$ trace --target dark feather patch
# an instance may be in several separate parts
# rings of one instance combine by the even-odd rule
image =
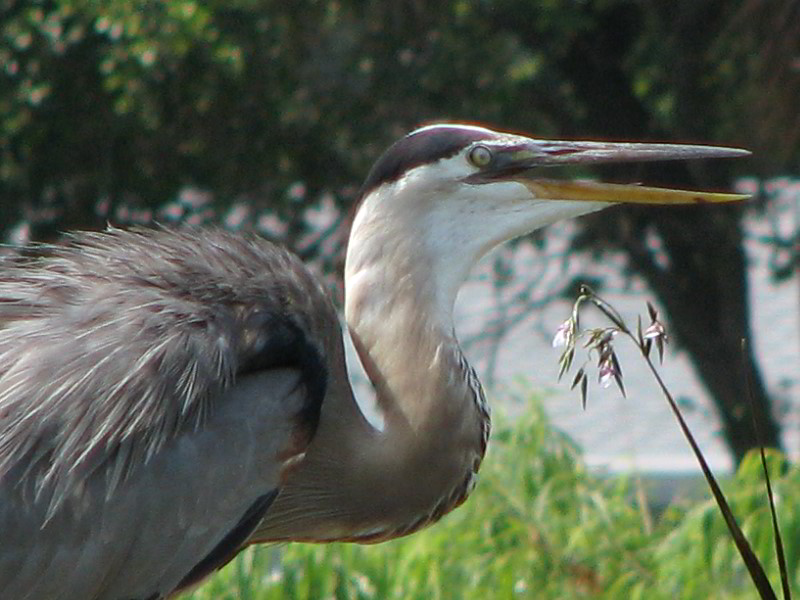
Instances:
[[[222,539],[207,556],[200,561],[181,581],[175,591],[188,587],[200,581],[225,565],[236,556],[244,542],[255,529],[278,494],[278,490],[276,489],[258,498],[248,509],[236,525]]]
[[[297,416],[297,423],[306,438],[310,439],[316,431],[327,384],[327,369],[319,350],[301,327],[294,323],[288,315],[277,315],[259,311],[251,314],[245,321],[243,330],[256,338],[249,343],[248,352],[244,352],[237,371],[237,378],[254,372],[283,367],[300,369],[306,392],[306,400],[303,407]]]
[[[466,126],[462,127],[449,125],[426,128],[413,132],[391,145],[378,160],[369,172],[361,191],[362,198],[381,185],[398,179],[406,172],[413,168],[455,155],[468,145],[480,140],[493,138],[494,134],[490,131]]]

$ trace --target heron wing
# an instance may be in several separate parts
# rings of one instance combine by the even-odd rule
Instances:
[[[63,503],[61,508],[48,518],[46,505],[25,503],[12,485],[0,487],[0,529],[3,541],[0,551],[0,587],[4,600],[124,600],[165,596],[176,588],[191,585],[225,564],[254,528],[278,491],[285,462],[282,454],[291,443],[296,425],[284,415],[284,409],[301,410],[307,398],[297,369],[275,369],[245,376],[217,399],[218,406],[201,430],[187,432],[167,442],[144,468],[135,468],[109,498],[102,477],[93,477]]]
[[[243,388],[250,391],[272,425],[259,431],[272,459],[252,496],[233,502],[230,515],[214,524],[213,541],[180,576],[184,577],[236,527],[260,497],[273,493],[281,466],[302,452],[314,431],[326,385],[325,346],[333,336],[319,331],[339,331],[336,313],[323,289],[293,255],[264,241],[213,231],[111,231],[101,234],[83,234],[66,245],[47,249],[46,256],[9,260],[0,273],[0,490],[2,526],[7,526],[15,511],[28,502],[36,508],[27,516],[30,526],[44,530],[75,512],[86,515],[86,506],[102,512],[112,499],[136,498],[130,486],[144,482],[159,466],[168,473],[170,452],[210,433],[213,424],[233,407],[244,410]],[[216,464],[230,468],[237,457],[221,441],[206,448]],[[131,515],[115,514],[117,519],[130,520],[146,511],[132,509]],[[160,492],[155,491],[148,510],[157,512]],[[86,536],[101,530],[70,521],[77,529],[86,526]],[[208,458],[196,452],[198,465]],[[189,485],[188,495],[202,493]],[[248,420],[231,422],[242,428]],[[187,470],[202,479],[205,474]]]

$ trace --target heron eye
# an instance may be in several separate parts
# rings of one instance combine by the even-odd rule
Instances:
[[[482,145],[478,145],[471,149],[468,156],[470,162],[476,167],[483,168],[489,165],[492,160],[492,153],[490,149]]]

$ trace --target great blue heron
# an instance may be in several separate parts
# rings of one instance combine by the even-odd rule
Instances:
[[[543,141],[466,125],[441,124],[418,129],[391,146],[369,172],[351,232],[345,271],[347,325],[384,417],[383,430],[374,429],[360,412],[348,381],[337,312],[322,287],[294,255],[268,242],[214,230],[113,230],[75,235],[44,257],[7,260],[0,275],[0,595],[5,599],[161,599],[207,576],[249,543],[282,540],[377,542],[419,530],[461,503],[473,488],[489,435],[489,411],[478,379],[459,349],[451,319],[455,297],[471,266],[493,246],[556,221],[605,208],[615,202],[660,203],[714,202],[740,199],[733,195],[539,179],[544,166],[583,163],[739,156],[740,150],[694,146]]]

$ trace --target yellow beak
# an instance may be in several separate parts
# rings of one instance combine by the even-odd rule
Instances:
[[[748,199],[750,195],[742,194],[684,190],[641,186],[633,184],[618,184],[584,181],[565,181],[541,179],[521,179],[520,181],[539,198],[556,200],[597,201],[636,204],[695,204],[733,202]]]
[[[751,154],[746,150],[734,148],[696,145],[567,141],[544,140],[519,137],[495,158],[493,167],[495,177],[515,180],[525,185],[537,198],[557,200],[590,201],[642,204],[689,204],[731,202],[747,199],[749,195],[741,194],[680,190],[643,186],[632,184],[616,184],[588,181],[564,181],[537,177],[543,167],[582,164],[612,163],[742,157]]]

